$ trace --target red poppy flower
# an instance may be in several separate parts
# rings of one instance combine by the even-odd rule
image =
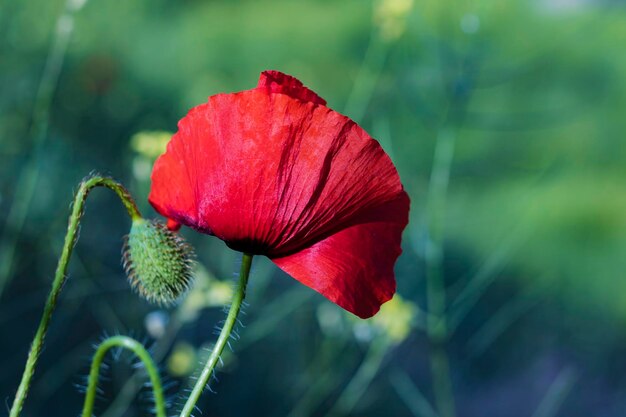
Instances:
[[[207,103],[194,107],[178,124],[179,129],[155,164],[149,201],[158,212],[170,219],[170,225],[181,224],[222,239],[229,247],[243,252],[266,255],[285,272],[347,310],[363,318],[371,317],[395,292],[394,264],[400,253],[401,234],[408,221],[409,200],[393,164],[377,142],[353,121],[325,106],[325,101],[295,78],[276,71],[262,72],[257,88],[232,94],[218,94],[209,98]]]

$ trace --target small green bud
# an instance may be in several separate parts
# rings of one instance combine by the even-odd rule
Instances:
[[[140,219],[135,219],[132,224],[131,230],[125,241],[123,252],[123,265],[133,289],[150,302],[166,305],[172,304],[187,291],[192,281],[193,256],[193,250],[179,235],[169,230],[162,223]]]

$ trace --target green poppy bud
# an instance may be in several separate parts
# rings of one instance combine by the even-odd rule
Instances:
[[[164,305],[171,305],[186,292],[192,282],[193,250],[179,235],[169,230],[160,222],[137,219],[133,221],[130,233],[126,238],[123,253],[123,264],[132,287],[136,291],[148,301]]]

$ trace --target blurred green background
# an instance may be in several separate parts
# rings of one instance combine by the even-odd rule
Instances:
[[[155,215],[146,202],[151,164],[181,116],[212,94],[253,88],[262,69],[278,69],[296,76],[377,138],[395,161],[413,205],[396,271],[400,295],[373,320],[359,321],[278,271],[268,260],[255,259],[241,334],[212,387],[218,395],[204,394],[199,405],[203,416],[356,416],[483,417],[626,416],[626,124],[626,2],[614,0],[492,0],[268,1],[134,0],[125,2],[72,0],[1,1],[0,7],[0,397],[10,405],[60,252],[73,190],[91,170],[114,176],[128,186],[145,214]],[[182,231],[195,247],[200,261],[196,286],[181,306],[167,310],[149,305],[130,291],[120,264],[121,241],[130,224],[112,192],[97,190],[91,196],[66,284],[23,416],[78,415],[92,348],[105,334],[125,333],[146,341],[161,364],[175,415],[188,379],[214,339],[214,326],[222,320],[239,257],[214,238]],[[97,416],[150,416],[150,396],[132,367],[132,357],[111,358],[97,406]]]

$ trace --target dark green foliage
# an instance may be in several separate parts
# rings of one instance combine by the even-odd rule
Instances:
[[[451,100],[462,103],[465,114],[451,122],[456,139],[443,222],[444,272],[452,333],[447,344],[460,417],[528,417],[534,414],[552,384],[574,366],[580,376],[555,417],[622,416],[626,405],[626,278],[626,53],[626,9],[619,4],[589,0],[414,1],[403,35],[377,49],[367,46],[377,31],[373,10],[380,1],[254,0],[175,0],[89,1],[75,15],[74,30],[54,93],[44,145],[35,153],[36,136],[30,129],[38,85],[65,0],[0,1],[0,233],[16,242],[13,273],[0,298],[0,352],[0,393],[5,399],[15,388],[66,226],[67,206],[76,183],[92,169],[113,175],[129,187],[141,211],[149,217],[153,212],[147,201],[152,155],[140,155],[129,140],[139,132],[161,130],[175,133],[177,121],[209,95],[254,87],[259,72],[272,67],[297,76],[339,110],[356,119],[390,152],[412,201],[411,221],[396,270],[400,295],[426,309],[424,260],[430,245],[425,216],[435,140]],[[354,341],[348,323],[332,334],[326,331],[335,321],[320,313],[324,300],[284,275],[268,261],[259,259],[252,274],[240,342],[234,343],[233,373],[220,372],[219,395],[202,397],[200,406],[205,416],[287,416],[294,410],[309,410],[301,415],[324,416],[363,360],[366,347]],[[88,206],[71,273],[74,278],[65,288],[24,416],[58,416],[77,412],[81,405],[71,385],[99,333],[121,329],[144,332],[144,317],[155,309],[130,292],[119,266],[120,239],[129,225],[114,196],[97,191]],[[433,401],[425,334],[415,327],[407,340],[386,358],[382,369],[352,415],[363,417],[413,416],[391,382],[411,382]],[[208,307],[211,281],[227,286],[238,257],[220,241],[185,228],[180,232],[194,244],[206,276],[206,290],[193,297],[203,281],[200,273],[188,300],[202,305],[172,338],[196,348],[214,341],[213,326],[225,316],[219,308]],[[122,368],[105,391],[108,401],[98,416],[146,416],[139,404],[108,410],[129,377]],[[27,205],[17,200],[21,177],[32,175],[37,172],[34,198]],[[4,221],[14,204],[29,206],[23,229]],[[389,379],[396,370],[407,371],[408,378]],[[173,329],[179,312],[187,302],[169,316]]]

